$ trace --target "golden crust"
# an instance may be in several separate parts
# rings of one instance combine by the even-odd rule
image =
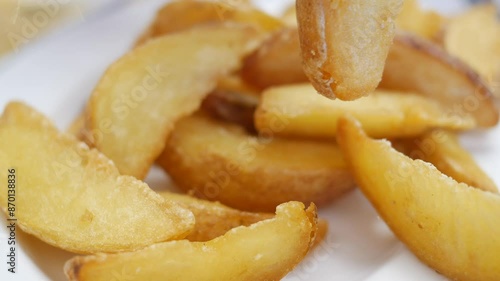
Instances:
[[[254,211],[270,211],[283,202],[295,200],[307,203],[312,202],[323,206],[354,186],[349,173],[345,168],[342,156],[335,145],[314,141],[277,139],[279,138],[264,139],[249,135],[241,127],[210,119],[203,116],[193,116],[184,119],[178,123],[163,153],[157,162],[166,170],[177,185],[184,190],[193,192],[198,197],[219,201],[226,205],[240,209]]]
[[[18,189],[16,218],[21,229],[54,246],[77,253],[114,252],[136,250],[157,242],[186,237],[194,225],[194,218],[191,212],[169,201],[165,201],[144,183],[128,176],[121,176],[112,162],[95,149],[91,149],[68,134],[62,134],[43,116],[27,106],[20,103],[11,103],[7,107],[0,121],[0,165],[4,171],[12,167],[22,173],[18,178]],[[2,210],[7,211],[7,190],[3,190],[0,195]],[[3,182],[7,182],[7,174],[3,172],[0,176]]]
[[[372,92],[377,86],[381,79],[385,63],[395,32],[395,26],[394,22],[401,8],[403,0],[390,0],[368,1],[362,0],[346,1],[338,0],[334,1],[326,0],[313,1],[309,0],[296,0],[299,34],[305,73],[319,93],[332,99],[337,97],[342,100],[355,100]]]

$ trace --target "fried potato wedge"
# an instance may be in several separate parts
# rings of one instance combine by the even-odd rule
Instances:
[[[500,76],[500,24],[497,18],[497,11],[494,5],[479,5],[472,8],[463,14],[453,19],[447,27],[444,34],[443,43],[446,50],[451,54],[459,58],[474,68],[486,80],[491,83]],[[499,80],[494,82],[500,82]]]
[[[370,96],[354,101],[331,100],[317,94],[315,89],[309,84],[302,84],[271,88],[263,93],[258,107],[255,114],[255,124],[258,131],[264,133],[270,129],[277,120],[284,120],[285,125],[278,130],[273,131],[275,135],[284,136],[322,138],[332,138],[336,136],[338,119],[345,114],[350,114],[358,118],[369,135],[377,137],[393,137],[416,136],[432,128],[447,128],[457,130],[472,129],[475,125],[474,118],[458,118],[454,116],[445,114],[445,109],[437,102],[425,97],[409,93],[403,93],[378,90]]]
[[[495,105],[492,93],[486,84],[472,68],[451,56],[437,45],[409,34],[399,34],[395,39],[387,60],[382,81],[380,87],[393,90],[416,92],[432,98],[442,103],[450,114],[461,116],[473,116],[480,127],[491,127],[497,124],[499,118],[498,111]]]
[[[373,92],[381,80],[385,62],[395,33],[395,20],[402,7],[403,0],[380,0],[376,1],[354,0],[349,1],[309,0],[296,0],[299,34],[305,73],[319,93],[330,98],[338,98],[342,100],[354,100]]]
[[[177,120],[196,111],[200,107],[202,100],[217,86],[217,80],[240,66],[242,57],[252,51],[260,43],[260,34],[252,28],[233,25],[224,25],[207,28],[194,29],[159,38],[137,48],[121,58],[108,69],[95,89],[89,102],[87,113],[89,120],[86,126],[92,143],[103,153],[113,160],[122,174],[135,176],[140,179],[144,178],[153,162],[163,150],[169,134]]]
[[[238,227],[228,232],[223,236],[207,242],[190,242],[186,240],[169,242],[157,244],[136,252],[108,255],[99,255],[73,258],[66,263],[65,268],[66,274],[70,280],[87,281],[107,281],[112,280],[118,274],[128,281],[141,280],[208,280],[279,280],[295,267],[306,255],[314,239],[316,231],[316,210],[314,204],[305,211],[303,203],[292,202],[277,206],[276,217],[252,225],[248,227]]]
[[[168,201],[173,202],[189,210],[194,214],[196,223],[194,229],[186,238],[188,241],[208,241],[223,235],[228,231],[239,226],[247,226],[260,221],[272,218],[274,214],[266,213],[254,213],[242,211],[228,207],[218,202],[215,202],[199,199],[189,195],[178,194],[169,192],[160,192],[159,194]]]
[[[480,167],[475,161],[472,155],[463,147],[462,147],[456,134],[442,130],[434,130],[414,139],[408,140],[397,140],[398,146],[402,148],[401,151],[414,159],[420,159],[432,164],[443,173],[451,177],[457,181],[465,183],[470,186],[476,187],[483,190],[497,193],[498,189],[493,181]]]
[[[438,38],[444,27],[448,22],[447,18],[433,11],[427,10],[423,10],[418,0],[405,0],[402,10],[396,20],[396,27],[405,31],[411,32],[429,40],[435,40]]]
[[[217,200],[226,205],[243,210],[254,211],[271,211],[279,204],[293,200],[323,205],[353,187],[353,181],[345,166],[342,154],[335,145],[316,141],[280,139],[272,136],[258,138],[247,133],[242,127],[209,118],[203,115],[186,117],[178,123],[166,146],[165,150],[157,161],[181,189],[192,192],[197,197],[212,200]],[[275,120],[273,129],[280,129],[283,125],[279,120]]]
[[[15,169],[19,174],[16,180],[15,195],[15,216],[21,229],[54,246],[77,253],[118,252],[140,249],[153,243],[182,238],[188,235],[194,224],[194,216],[189,210],[169,201],[163,199],[142,182],[128,176],[121,176],[113,163],[96,150],[91,150],[85,145],[70,135],[59,133],[49,120],[29,107],[20,103],[10,103],[0,120],[0,179],[6,183],[9,177],[7,173],[8,169]],[[8,198],[12,193],[7,191],[7,185],[2,185],[0,204],[4,212],[9,211]]]
[[[231,229],[241,226],[249,226],[254,223],[272,218],[274,214],[268,213],[255,213],[242,211],[228,207],[220,203],[201,199],[188,195],[166,192],[158,193],[167,200],[174,202],[189,210],[194,214],[196,223],[194,228],[191,232],[185,239],[192,241],[208,241],[223,235]],[[328,222],[322,219],[318,219],[317,224],[317,230],[313,247],[319,244],[325,237],[328,230]]]
[[[433,166],[420,160],[413,160],[393,149],[388,141],[376,141],[368,138],[359,125],[351,119],[341,119],[339,126],[338,140],[361,189],[375,207],[378,212],[395,234],[421,260],[439,272],[454,280],[496,280],[500,274],[500,226],[497,221],[500,214],[500,196],[459,183],[441,173]]]
[[[220,23],[229,21],[246,24],[250,24],[265,31],[270,31],[277,30],[285,25],[279,20],[255,8],[244,1],[194,1],[178,0],[169,3],[159,10],[153,22],[139,39],[135,45],[140,45],[153,38],[176,32],[183,31],[201,25],[207,25]]]
[[[243,77],[246,81],[260,89],[264,89],[273,86],[303,82],[307,82],[308,79],[304,72],[302,65],[302,59],[300,53],[300,48],[298,31],[296,27],[283,29],[273,34],[252,54],[246,58],[241,72]]]

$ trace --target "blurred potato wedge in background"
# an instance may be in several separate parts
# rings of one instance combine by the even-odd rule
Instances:
[[[294,4],[290,6],[289,6],[282,15],[281,18],[285,25],[291,27],[296,27],[298,26],[297,19],[297,12],[295,4]]]
[[[153,38],[176,32],[183,31],[199,25],[204,25],[219,24],[223,22],[234,22],[252,25],[265,31],[273,31],[285,26],[280,20],[259,10],[248,3],[249,1],[240,0],[236,1],[207,1],[177,0],[169,3],[159,10],[153,22],[138,40],[136,45],[140,45]]]
[[[277,207],[275,218],[259,222],[248,227],[238,227],[228,232],[223,236],[207,242],[190,242],[185,240],[156,244],[139,251],[112,255],[99,255],[83,257],[76,257],[67,262],[65,266],[65,271],[70,281],[87,281],[111,281],[117,273],[121,273],[128,281],[159,280],[196,280],[200,281],[207,280],[279,280],[294,268],[306,255],[315,238],[317,228],[316,209],[314,205],[305,210],[303,203],[291,202]]]
[[[396,20],[396,27],[402,30],[416,34],[429,40],[437,40],[448,21],[448,19],[442,15],[432,10],[423,10],[418,0],[405,0],[402,10]]]
[[[279,30],[266,39],[263,43],[255,52],[246,58],[241,73],[242,77],[249,83],[260,89],[264,89],[273,86],[303,82],[307,82],[308,79],[304,72],[302,65],[302,59],[300,55],[300,48],[298,31],[296,27],[292,27]]]
[[[417,136],[433,128],[446,128],[458,130],[470,129],[476,127],[474,118],[460,117],[447,114],[445,108],[437,102],[429,98],[410,93],[395,92],[378,90],[366,97],[353,101],[331,100],[317,94],[316,90],[309,84],[300,84],[271,88],[265,91],[262,95],[260,103],[255,113],[255,126],[259,132],[264,133],[278,120],[284,120],[280,130],[272,131],[275,135],[280,136],[314,138],[334,138],[337,132],[337,121],[345,114],[350,114],[359,119],[368,134],[375,137],[395,138],[400,137]]]
[[[443,173],[451,177],[455,180],[486,191],[497,193],[498,189],[493,181],[480,167],[476,162],[473,157],[460,143],[457,135],[451,132],[440,130],[434,130],[414,139],[398,140],[395,145],[397,149],[414,159],[420,159],[432,164]]]
[[[479,73],[490,85],[494,83],[500,83],[500,23],[497,17],[497,11],[495,5],[479,5],[452,19],[446,29],[444,34],[443,43],[445,48],[450,54],[459,58],[467,63]],[[500,97],[500,92],[495,93]]]
[[[208,241],[223,235],[228,231],[239,226],[247,226],[260,221],[272,218],[274,214],[268,213],[254,213],[242,211],[228,207],[220,203],[196,198],[190,195],[178,194],[164,191],[159,193],[164,199],[175,203],[191,211],[195,217],[195,226],[192,232],[185,238],[190,241]]]
[[[495,105],[492,92],[487,85],[473,69],[450,55],[440,47],[433,43],[409,34],[397,34],[387,60],[382,81],[380,87],[385,89],[415,92],[429,97],[442,103],[450,114],[461,117],[474,116],[479,127],[492,127],[498,123],[498,110]]]
[[[219,88],[207,97],[202,104],[202,109],[204,110],[212,116],[216,118],[243,126],[248,132],[254,133],[256,132],[254,124],[254,114],[258,104],[258,97],[246,95],[239,92],[233,92],[222,89]]]
[[[157,161],[181,189],[191,192],[198,197],[211,200],[216,200],[230,207],[251,211],[271,211],[279,204],[293,200],[307,203],[313,202],[319,205],[324,205],[353,187],[353,182],[338,147],[333,144],[314,141],[281,139],[273,137],[272,132],[266,137],[257,137],[249,134],[242,127],[216,120],[200,114],[185,118],[178,123],[166,146],[165,150]],[[273,129],[279,130],[284,125],[276,118]]]
[[[332,99],[336,97],[342,100],[354,100],[373,92],[381,80],[385,62],[395,34],[395,20],[401,9],[404,0],[378,0],[368,1],[362,0],[340,1],[318,0],[297,0],[296,2],[299,36],[305,73],[319,93]]]
[[[91,150],[85,145],[70,135],[59,133],[49,120],[26,105],[19,103],[11,103],[6,108],[0,120],[0,165],[2,169],[0,176],[2,182],[7,182],[7,170],[13,168],[23,174],[17,178],[16,194],[15,200],[17,224],[26,232],[33,235],[47,243],[65,250],[78,253],[119,252],[139,249],[157,242],[183,238],[188,235],[194,225],[194,216],[189,210],[169,201],[164,200],[144,183],[132,177],[120,175],[112,162],[96,150]],[[8,211],[7,185],[3,185],[0,197],[2,209]]]
[[[378,141],[368,138],[355,119],[341,119],[339,126],[338,141],[347,159],[359,186],[394,233],[418,258],[440,273],[453,280],[496,280],[500,274],[500,225],[497,220],[500,215],[500,196],[471,187],[457,182],[438,171],[434,166],[420,160],[413,160],[393,149],[388,141]]]
[[[261,40],[261,34],[251,27],[236,25],[222,25],[195,29],[166,36],[151,41],[131,51],[109,67],[95,89],[90,99],[87,111],[89,121],[86,125],[89,142],[107,156],[113,160],[122,174],[135,176],[140,179],[145,177],[151,165],[163,150],[168,136],[177,120],[194,112],[200,107],[203,99],[216,88],[218,79],[239,68],[243,57],[256,48]]]

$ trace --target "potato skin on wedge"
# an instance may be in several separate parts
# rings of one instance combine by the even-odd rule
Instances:
[[[342,100],[354,100],[372,93],[380,82],[384,68],[384,64],[395,34],[395,20],[401,9],[403,0],[356,0],[342,1],[320,0],[297,0],[296,3],[299,34],[305,73],[318,92],[332,99],[336,97]]]
[[[338,141],[347,159],[359,186],[397,237],[421,260],[442,274],[454,280],[465,280],[492,281],[497,280],[500,275],[500,226],[498,220],[500,213],[500,196],[459,183],[441,173],[431,164],[418,160],[414,160],[394,150],[388,141],[378,141],[368,138],[357,122],[350,118],[340,120],[338,136]]]
[[[195,112],[201,105],[202,100],[216,87],[218,79],[239,68],[243,57],[255,49],[261,40],[262,34],[251,27],[231,24],[225,24],[181,32],[153,40],[131,51],[109,67],[92,94],[87,109],[87,134],[92,144],[104,154],[114,161],[121,173],[141,179],[145,177],[151,165],[163,150],[166,141],[176,121]]]
[[[31,108],[21,103],[10,103],[0,119],[0,181],[7,183],[7,170],[13,168],[17,171],[16,195],[15,199],[17,223],[23,231],[33,235],[47,243],[65,250],[80,253],[112,252],[131,251],[156,243],[186,237],[194,226],[194,216],[190,211],[160,197],[144,183],[129,176],[121,176],[111,161],[95,149],[91,149],[68,134],[59,133],[49,120]],[[0,205],[5,213],[8,209],[7,185],[1,185]]]
[[[261,89],[263,89],[274,86],[303,82],[308,82],[308,78],[304,73],[302,62],[298,31],[296,27],[288,27],[280,30],[270,35],[257,50],[245,59],[241,72],[244,79],[249,83]]]
[[[201,281],[224,280],[279,280],[294,268],[306,255],[314,240],[317,227],[316,209],[313,204],[305,211],[303,203],[291,202],[277,206],[275,218],[259,222],[248,227],[238,227],[215,239],[207,242],[190,242],[185,240],[156,244],[139,251],[112,255],[99,255],[73,258],[66,263],[65,271],[70,281],[110,281],[117,275],[128,281],[159,280],[196,280]]]
[[[317,141],[293,140],[275,138],[271,135],[267,138],[252,136],[239,126],[208,118],[202,114],[185,118],[178,123],[158,162],[180,188],[192,192],[195,196],[211,200],[216,200],[226,205],[243,210],[254,211],[270,211],[280,204],[293,200],[322,205],[332,200],[353,187],[353,181],[345,165],[342,154],[336,145]],[[278,119],[275,126],[281,126]]]
[[[409,91],[421,94],[438,101],[445,106],[448,112],[459,117],[474,117],[478,126],[484,128],[496,126],[499,119],[499,113],[494,103],[493,94],[490,88],[472,68],[449,54],[436,44],[407,33],[399,33],[394,39],[394,43],[388,55],[380,88],[401,91]]]

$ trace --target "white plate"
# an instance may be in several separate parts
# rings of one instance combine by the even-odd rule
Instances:
[[[110,63],[130,48],[133,41],[152,18],[157,8],[163,1],[151,1],[138,2],[105,17],[95,18],[75,27],[67,29],[44,39],[24,51],[22,55],[9,63],[9,67],[0,73],[0,109],[10,100],[23,100],[52,118],[60,128],[65,128],[84,106],[86,99],[102,73]],[[305,261],[288,276],[285,280],[359,280],[380,281],[384,280],[417,281],[425,280],[434,281],[446,279],[418,261],[393,235],[359,191],[354,191],[337,201],[329,207],[321,210],[320,215],[329,221],[330,229],[325,243],[312,252]],[[0,280],[65,280],[62,270],[63,263],[73,255],[50,246],[30,236],[17,232],[18,247],[17,274],[8,273],[6,261],[7,249],[5,220],[3,216],[0,231]],[[500,128],[488,132],[469,135],[465,138],[465,144],[474,154],[481,165],[494,179],[496,183],[500,183],[500,174],[496,173],[500,157]],[[160,171],[155,169],[148,178],[148,182],[155,188],[165,188],[167,179]],[[281,1],[257,1],[264,4],[267,8],[276,10],[282,8]]]

